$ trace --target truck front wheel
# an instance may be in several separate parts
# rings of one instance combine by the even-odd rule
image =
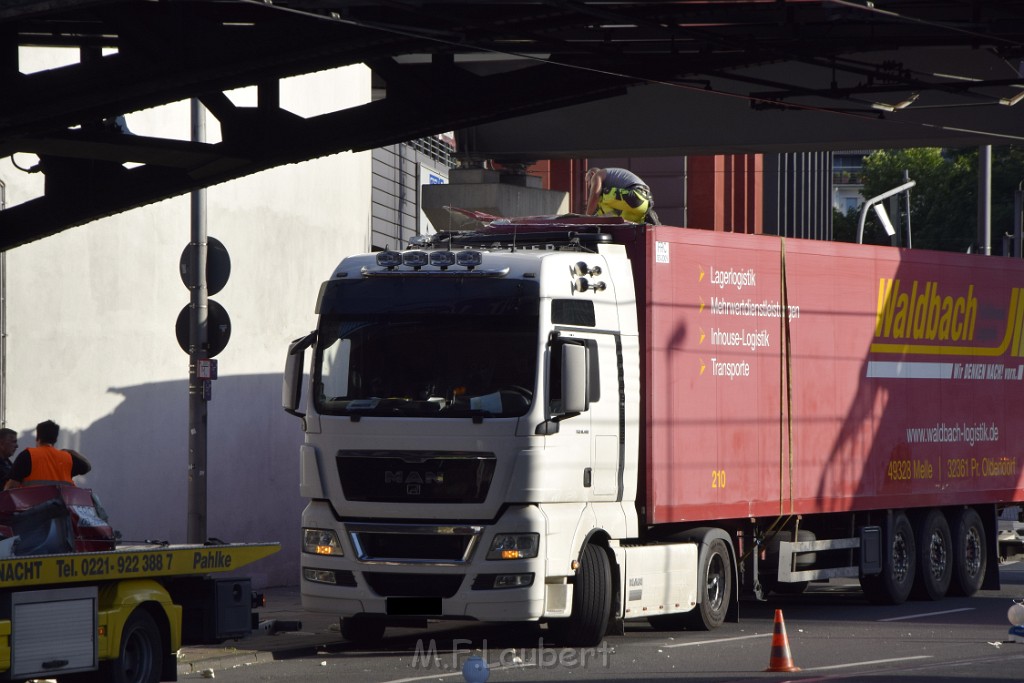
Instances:
[[[597,646],[608,631],[612,607],[612,578],[609,558],[604,549],[596,545],[588,544],[584,548],[574,582],[571,614],[570,618],[554,620],[549,623],[549,628],[558,642],[564,646],[588,647]]]
[[[153,618],[145,609],[137,608],[130,615],[122,629],[118,659],[106,663],[101,669],[101,673],[105,673],[104,679],[116,683],[159,683],[162,654],[162,639],[158,628]]]

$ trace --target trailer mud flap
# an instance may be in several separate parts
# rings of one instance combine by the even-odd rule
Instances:
[[[882,572],[883,556],[882,529],[878,526],[866,526],[860,530],[860,571],[862,576],[872,576],[877,575]]]

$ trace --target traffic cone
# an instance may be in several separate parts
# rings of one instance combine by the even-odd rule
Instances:
[[[765,672],[795,672],[800,671],[799,667],[795,666],[791,653],[781,609],[776,609],[774,620],[774,630],[772,640],[772,646],[769,665]]]

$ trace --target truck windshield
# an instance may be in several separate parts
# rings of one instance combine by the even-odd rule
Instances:
[[[535,378],[538,325],[538,288],[535,282],[495,280],[480,278],[381,277],[326,283],[319,302],[320,324],[314,364],[315,404],[320,414],[448,418],[471,417],[512,417],[524,415],[532,403]]]

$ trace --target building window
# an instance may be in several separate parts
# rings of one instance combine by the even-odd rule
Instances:
[[[864,182],[862,177],[864,153],[834,153],[833,158],[833,180],[834,184],[843,185],[860,185]]]

